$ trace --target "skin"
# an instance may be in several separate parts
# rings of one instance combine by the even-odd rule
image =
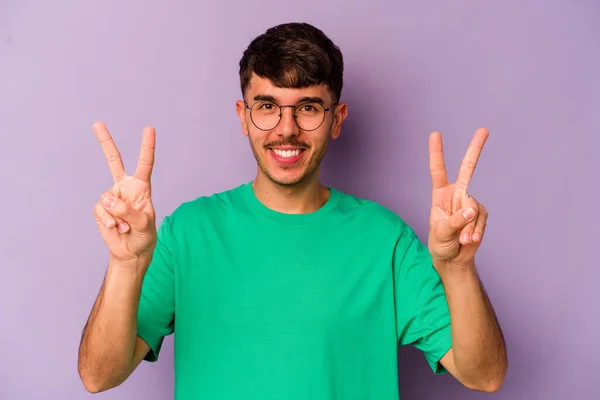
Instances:
[[[504,338],[490,301],[478,277],[474,259],[484,236],[488,215],[486,208],[468,193],[468,186],[473,175],[483,147],[489,136],[489,132],[481,127],[476,132],[464,157],[455,182],[449,183],[444,160],[442,138],[439,132],[432,133],[429,140],[430,168],[432,183],[432,204],[430,213],[428,246],[434,265],[442,280],[445,289],[451,315],[453,347],[441,360],[442,365],[458,380],[467,387],[484,392],[496,392],[502,385],[508,366]]]
[[[303,213],[315,211],[327,201],[330,191],[318,182],[321,163],[326,154],[329,142],[340,137],[341,127],[348,114],[348,106],[343,103],[338,104],[333,111],[326,112],[325,122],[315,131],[302,131],[295,122],[292,108],[283,108],[280,123],[272,131],[261,131],[251,122],[250,113],[241,99],[236,104],[236,110],[241,123],[242,133],[249,139],[250,145],[257,162],[257,175],[253,185],[257,198],[267,206],[277,211],[287,213]],[[322,85],[299,89],[277,88],[269,80],[253,75],[244,97],[251,106],[256,96],[263,95],[272,96],[278,105],[295,105],[304,97],[316,97],[322,99],[326,109],[336,102],[326,86]],[[270,155],[270,147],[285,147],[306,148],[302,161],[291,167],[283,166]]]
[[[78,354],[78,371],[85,388],[92,393],[104,391],[117,386],[126,380],[148,352],[150,347],[136,333],[136,318],[143,277],[151,261],[157,238],[154,208],[151,199],[151,176],[154,164],[155,142],[155,131],[150,126],[144,129],[139,160],[135,173],[130,176],[126,174],[120,154],[104,123],[97,122],[92,127],[101,145],[113,177],[113,186],[101,195],[93,210],[97,225],[102,238],[109,249],[109,263],[104,281],[83,331]]]
[[[102,195],[94,207],[94,215],[101,235],[109,250],[110,257],[106,276],[84,329],[79,349],[78,370],[85,388],[93,393],[107,390],[119,385],[127,379],[149,351],[149,346],[136,335],[136,318],[143,277],[151,261],[156,242],[155,214],[151,199],[151,176],[154,164],[155,132],[150,126],[144,129],[139,160],[135,173],[130,176],[125,173],[120,154],[104,123],[95,123],[93,129],[105,154],[114,182],[113,186]],[[441,360],[442,365],[465,386],[475,390],[494,392],[500,388],[507,370],[504,340],[490,302],[477,275],[474,258],[483,238],[488,214],[484,206],[468,194],[468,186],[489,133],[484,129],[478,129],[460,168],[456,182],[450,183],[447,178],[440,133],[434,132],[430,137],[430,167],[433,185],[428,245],[433,261],[445,287],[452,321],[452,348]],[[296,125],[291,108],[285,108],[279,125],[270,131],[261,131],[252,124],[249,112],[242,101],[237,101],[236,107],[243,133],[248,139],[257,163],[257,175],[252,185],[258,199],[268,207],[283,213],[307,213],[319,209],[329,198],[329,190],[319,182],[320,167],[330,140],[339,138],[342,124],[348,113],[347,105],[341,103],[328,113],[323,124],[316,131],[304,132]],[[325,108],[336,102],[324,85],[299,89],[277,88],[268,81],[254,75],[245,97],[251,105],[256,95],[271,95],[279,105],[293,105],[306,96],[322,98]],[[278,163],[269,152],[272,146],[300,146],[306,151],[300,162],[291,166]]]

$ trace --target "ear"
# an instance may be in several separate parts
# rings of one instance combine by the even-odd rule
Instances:
[[[237,113],[241,123],[242,129],[242,133],[246,136],[250,135],[249,134],[247,123],[246,112],[246,107],[245,103],[241,100],[236,101],[236,113]]]
[[[336,110],[334,112],[334,118],[333,125],[331,131],[331,139],[337,139],[341,132],[341,127],[343,122],[347,117],[348,111],[348,107],[345,103],[341,103],[336,106]]]

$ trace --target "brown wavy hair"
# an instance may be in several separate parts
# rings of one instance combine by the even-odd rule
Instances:
[[[244,52],[239,64],[239,72],[241,88],[244,97],[253,73],[263,78],[269,79],[276,87],[289,88],[302,88],[314,85],[326,84],[335,102],[339,101],[341,95],[343,83],[343,58],[340,49],[319,29],[307,23],[299,23],[295,22],[274,26],[253,40]]]

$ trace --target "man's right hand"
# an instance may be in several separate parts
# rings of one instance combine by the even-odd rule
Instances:
[[[111,260],[117,263],[126,263],[144,258],[151,258],[156,245],[157,237],[155,218],[155,213],[151,200],[151,175],[154,163],[155,141],[155,130],[149,126],[143,130],[142,146],[136,172],[131,176],[126,175],[120,153],[105,125],[100,122],[93,124],[93,129],[102,147],[110,168],[114,181],[113,187],[104,193],[94,207],[94,212],[97,224],[102,237],[109,249]]]

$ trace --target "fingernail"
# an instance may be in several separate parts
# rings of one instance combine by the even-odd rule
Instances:
[[[469,243],[470,241],[470,234],[465,232],[461,236],[461,241],[464,243]]]
[[[113,197],[106,197],[103,202],[103,203],[105,207],[110,208],[114,205],[115,201],[115,198]]]
[[[472,240],[476,242],[480,240],[480,235],[478,233],[474,233],[472,237]]]
[[[125,233],[127,229],[127,225],[123,223],[120,223],[118,226],[118,231],[121,233]]]
[[[463,212],[463,215],[466,220],[470,220],[474,217],[475,213],[473,209],[474,208],[469,208]]]
[[[110,229],[114,227],[115,223],[114,219],[113,221],[109,221],[104,225],[109,229]]]

